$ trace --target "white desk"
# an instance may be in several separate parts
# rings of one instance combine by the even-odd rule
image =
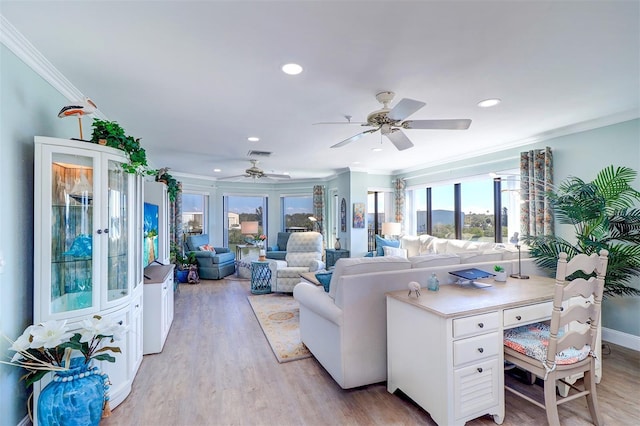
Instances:
[[[529,280],[508,279],[507,283],[495,283],[489,288],[471,288],[454,284],[442,285],[437,293],[422,289],[419,299],[413,294],[408,297],[408,290],[387,293],[388,392],[394,393],[398,388],[431,414],[432,419],[441,426],[462,425],[467,421],[488,414],[493,415],[495,423],[502,424],[505,414],[504,401],[503,330],[550,318],[555,279],[532,276]]]

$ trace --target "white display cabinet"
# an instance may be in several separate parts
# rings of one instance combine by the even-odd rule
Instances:
[[[143,186],[141,177],[124,172],[120,166],[128,161],[126,155],[120,150],[87,142],[35,136],[34,217],[34,324],[50,320],[66,320],[72,328],[78,327],[82,320],[97,315],[113,319],[127,326],[127,336],[117,344],[123,352],[116,355],[116,363],[101,362],[100,367],[109,374],[112,385],[110,393],[112,409],[128,395],[142,357],[141,344],[135,342],[142,334],[142,261],[137,254],[141,253],[142,235],[142,202]],[[39,387],[35,386],[35,398],[39,393]]]

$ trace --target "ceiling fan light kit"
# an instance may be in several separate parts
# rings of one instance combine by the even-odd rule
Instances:
[[[470,119],[415,120],[402,121],[426,105],[426,103],[412,99],[404,98],[393,108],[389,107],[395,96],[395,92],[383,91],[376,94],[376,99],[383,105],[381,109],[374,111],[367,116],[367,121],[361,125],[375,128],[369,129],[335,144],[330,147],[335,148],[344,146],[361,138],[367,134],[379,131],[391,141],[398,150],[404,150],[415,146],[401,129],[423,129],[446,130],[465,130],[469,128],[471,123]],[[350,116],[345,116],[348,122],[338,123],[326,122],[314,124],[352,124]]]

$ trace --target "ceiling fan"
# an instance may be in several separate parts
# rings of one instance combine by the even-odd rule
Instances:
[[[368,115],[366,123],[351,123],[350,116],[345,116],[349,122],[344,124],[360,124],[364,126],[374,127],[335,144],[330,148],[337,148],[346,145],[359,139],[367,134],[379,131],[391,141],[398,150],[404,150],[415,146],[401,129],[426,129],[449,130],[464,130],[468,129],[471,123],[470,119],[412,120],[402,121],[426,105],[426,103],[406,98],[401,99],[395,107],[391,108],[389,106],[395,96],[394,92],[386,91],[376,94],[376,99],[383,105],[382,109],[374,111]],[[336,123],[315,123],[318,124],[338,124]]]
[[[290,176],[287,174],[276,174],[266,173],[261,169],[257,167],[258,160],[250,159],[252,166],[245,170],[245,174],[233,176],[222,178],[219,180],[224,180],[240,178],[251,178],[254,180],[262,178],[273,179],[290,179]]]

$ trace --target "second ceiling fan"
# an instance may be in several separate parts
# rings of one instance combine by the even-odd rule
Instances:
[[[376,99],[383,105],[382,109],[373,112],[368,115],[366,123],[359,123],[363,126],[375,127],[374,128],[361,132],[330,147],[335,148],[344,146],[361,138],[367,134],[379,131],[391,141],[398,150],[404,150],[415,146],[401,129],[426,129],[449,130],[464,130],[468,129],[471,123],[471,119],[450,119],[428,120],[403,120],[411,115],[426,105],[426,103],[406,98],[401,99],[399,103],[392,108],[388,107],[395,95],[395,92],[386,91],[376,94]],[[317,123],[320,124],[333,124],[331,123]],[[348,121],[351,118],[347,116]]]

